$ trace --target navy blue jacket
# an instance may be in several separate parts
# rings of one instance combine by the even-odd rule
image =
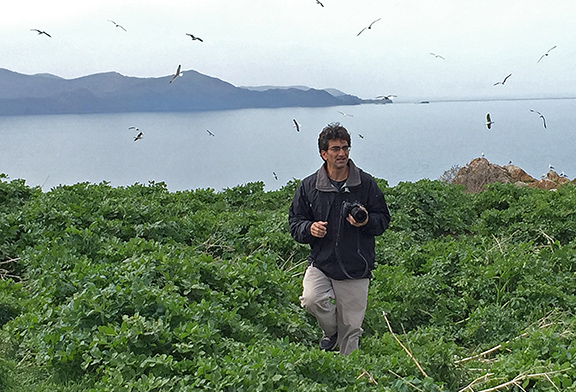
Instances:
[[[311,249],[307,263],[320,269],[329,277],[337,280],[366,278],[370,277],[375,261],[375,236],[380,235],[387,229],[390,221],[390,214],[383,195],[372,176],[357,167],[349,160],[349,177],[339,191],[331,183],[324,164],[318,171],[302,180],[298,187],[289,210],[289,227],[291,235],[297,242],[309,244]],[[342,208],[344,202],[360,202],[369,213],[369,222],[362,227],[358,228],[348,223]],[[310,235],[310,227],[314,221],[328,221],[327,232],[324,238],[318,238]]]

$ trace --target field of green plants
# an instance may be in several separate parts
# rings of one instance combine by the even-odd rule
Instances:
[[[391,227],[377,241],[377,265],[371,285],[361,348],[349,356],[317,349],[320,333],[313,318],[298,306],[307,247],[294,242],[288,233],[287,212],[298,181],[291,181],[278,191],[264,191],[264,183],[252,183],[220,191],[206,189],[171,193],[163,182],[123,187],[83,183],[57,187],[47,192],[0,175],[0,391],[8,391],[394,391],[576,391],[576,186],[566,185],[555,192],[495,183],[480,194],[467,194],[459,187],[430,179],[390,186],[378,179],[392,213]]]

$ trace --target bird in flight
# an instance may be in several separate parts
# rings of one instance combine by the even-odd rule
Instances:
[[[170,82],[171,84],[178,76],[182,76],[181,67],[181,65],[179,65],[176,71],[176,72],[171,79]]]
[[[446,59],[442,56],[441,55],[430,52],[429,51],[430,55],[431,55],[435,57],[435,58],[439,58],[444,60]]]
[[[294,126],[297,132],[300,132],[300,126],[298,122],[297,123],[296,119],[293,119]]]
[[[142,131],[141,133],[140,131],[136,137],[134,137],[134,140],[135,142],[141,139],[142,139],[143,135]]]
[[[211,136],[216,136],[209,130],[207,130],[207,133]]]
[[[324,5],[318,0],[316,0],[316,3],[321,6],[324,7]]]
[[[543,116],[541,112],[533,110],[534,109],[530,109],[531,112],[536,113],[537,113],[540,118],[541,118],[543,122],[543,126],[546,130],[547,128],[546,121],[544,116]]]
[[[489,113],[487,113],[486,118],[486,125],[488,129],[491,129],[491,125],[494,123],[491,119],[491,117]]]
[[[192,40],[197,40],[201,42],[203,42],[203,39],[200,38],[193,35],[194,34],[186,33],[186,35],[191,37]]]
[[[359,137],[363,139],[365,137],[361,134],[358,134]]]
[[[276,181],[277,179],[278,181],[278,177],[276,173],[274,172],[273,171],[273,175]]]
[[[125,31],[127,31],[124,27],[114,21],[110,20],[107,20],[110,22],[114,24],[116,28],[117,27],[118,27]]]
[[[382,100],[386,99],[390,100],[393,97],[397,97],[397,95],[391,94],[389,95],[382,95],[376,96],[376,99],[382,99]]]
[[[35,31],[40,35],[44,34],[45,35],[49,37],[51,37],[51,35],[44,31],[37,29],[30,29],[30,31]]]
[[[353,117],[353,116],[352,114],[348,114],[341,111],[338,111],[338,113],[339,113],[345,117],[348,116]]]
[[[546,57],[550,54],[548,53],[557,47],[556,45],[551,48],[545,53],[541,56],[537,62],[538,63],[545,57]]]
[[[375,23],[382,19],[380,18],[378,18],[378,19],[374,21],[368,26],[362,29],[357,35],[358,37],[364,30],[368,29],[371,29],[374,23]]]
[[[502,81],[497,81],[499,82],[494,83],[494,87],[495,86],[499,84],[505,85],[503,84],[505,84],[507,80],[512,74],[508,74]]]

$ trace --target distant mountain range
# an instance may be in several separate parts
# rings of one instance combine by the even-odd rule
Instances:
[[[123,112],[178,112],[256,108],[307,107],[322,107],[346,105],[355,105],[370,102],[334,89],[319,90],[302,86],[286,87],[237,87],[225,81],[199,73],[193,70],[184,71],[183,77],[179,77],[170,84],[171,76],[152,78],[127,77],[115,72],[101,73],[73,79],[66,79],[50,74],[27,75],[0,68],[0,115],[108,113]]]

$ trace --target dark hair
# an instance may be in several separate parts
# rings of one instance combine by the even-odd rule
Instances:
[[[326,125],[321,132],[318,138],[318,143],[319,151],[325,151],[328,149],[329,141],[338,139],[347,141],[349,146],[351,146],[351,141],[350,136],[347,130],[337,122]]]

